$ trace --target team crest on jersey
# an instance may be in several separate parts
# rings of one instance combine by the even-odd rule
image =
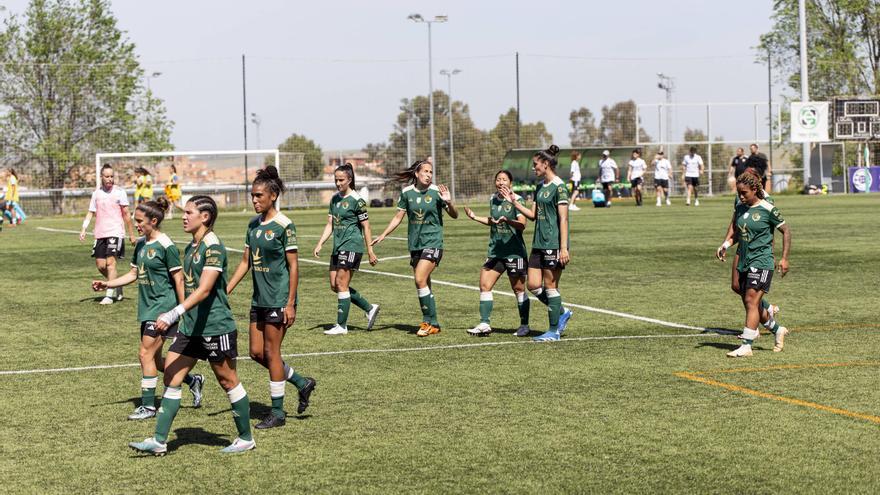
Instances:
[[[428,204],[432,202],[432,197],[430,195],[426,195],[425,198],[425,203]]]
[[[348,209],[348,203],[347,201],[343,201],[340,205],[340,207],[344,209]]]
[[[544,190],[541,194],[542,197],[545,198],[549,198],[550,194],[550,191],[548,190]]]
[[[562,194],[564,190],[564,186],[558,186],[558,193]]]
[[[157,253],[157,252],[155,249],[151,248],[147,250],[147,258],[152,260],[153,259],[154,259]]]
[[[756,212],[752,213],[752,220],[755,221],[759,221],[761,217],[760,213]]]
[[[511,211],[512,211],[512,205],[508,203],[503,206],[504,211],[508,213]]]
[[[199,253],[197,252],[195,252],[192,258],[194,263],[198,264],[201,260],[201,257]]]
[[[275,236],[275,235],[274,231],[270,230],[267,230],[265,236],[266,240],[269,241],[273,240]]]

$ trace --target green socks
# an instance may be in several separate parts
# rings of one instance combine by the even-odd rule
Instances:
[[[354,304],[359,308],[364,311],[369,311],[372,307],[370,303],[355,289],[350,287],[349,290],[351,301]]]
[[[304,377],[295,372],[293,368],[286,363],[284,363],[284,372],[286,377],[286,381],[292,383],[299,390],[303,388],[307,383]]]
[[[417,289],[419,301],[423,316],[423,321],[424,321],[434,326],[440,327],[439,323],[437,319],[436,306],[434,297],[430,288],[426,287]]]
[[[518,309],[520,317],[520,325],[528,325],[529,321],[530,305],[530,300],[525,292],[517,292],[516,295]]]
[[[493,296],[492,292],[481,292],[480,295],[479,309],[480,317],[480,322],[488,324],[490,323],[490,317],[493,307]]]
[[[157,414],[157,419],[154,437],[159,442],[166,443],[171,426],[176,415],[179,409],[183,390],[179,387],[169,387],[165,389],[162,402]]]
[[[347,292],[338,292],[338,299],[337,322],[338,327],[339,326],[346,328],[351,304],[351,298],[350,293],[346,291]]]
[[[155,410],[155,391],[157,386],[158,378],[157,376],[142,376],[141,389],[142,394],[141,405],[144,407]]]
[[[270,393],[272,408],[271,413],[277,417],[284,418],[285,414],[283,407],[285,394],[285,389],[286,381],[275,382],[270,380],[269,384],[270,386]]]
[[[233,418],[236,426],[239,438],[246,441],[250,441],[253,439],[250,428],[250,406],[248,396],[243,386],[240,382],[237,386],[227,392],[231,405]]]
[[[543,287],[539,287],[530,291],[539,301],[546,305],[549,305],[548,299],[548,294],[544,291]]]

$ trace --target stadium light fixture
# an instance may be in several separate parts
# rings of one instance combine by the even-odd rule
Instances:
[[[433,109],[434,111],[433,98],[433,79],[432,56],[432,48],[431,25],[434,23],[443,23],[448,22],[448,15],[435,15],[433,20],[427,20],[421,14],[413,13],[406,18],[417,23],[423,23],[427,25],[428,35],[429,95],[429,122],[431,150],[431,156],[434,161],[432,171],[435,179],[437,175],[437,168],[435,139]]]
[[[260,142],[260,127],[262,122],[261,117],[257,114],[251,111],[251,122],[255,125],[256,131],[256,139],[257,147],[259,150],[261,145]]]

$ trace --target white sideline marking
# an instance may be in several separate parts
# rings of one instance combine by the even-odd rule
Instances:
[[[401,259],[410,258],[410,256],[408,255],[405,255],[401,256],[392,256],[388,257],[378,258],[378,261],[383,261]]]
[[[591,312],[640,321],[673,328],[701,331],[706,331],[708,328],[672,322],[626,313],[606,309],[566,302],[563,306],[576,308]],[[360,269],[361,272],[387,276],[397,278],[412,280],[413,276],[380,271],[368,269]],[[442,285],[476,291],[479,291],[479,287],[432,279],[432,284]],[[303,262],[329,266],[330,263],[308,259],[302,257],[299,261]],[[493,293],[512,297],[516,296],[511,292],[498,290],[493,290]],[[55,229],[51,230],[41,227],[37,228],[52,231],[72,233],[79,233],[74,231]],[[242,253],[242,250],[227,247],[228,251]],[[531,300],[536,300],[532,296]]]
[[[316,357],[354,354],[366,354],[412,352],[452,349],[460,349],[495,346],[556,344],[570,342],[663,339],[706,337],[716,337],[722,335],[716,334],[697,333],[699,334],[658,335],[602,336],[567,338],[554,342],[535,342],[530,339],[524,339],[512,341],[489,342],[466,344],[455,344],[434,346],[379,349],[359,349],[305,353],[285,354],[281,357],[290,358]],[[0,376],[70,372],[140,367],[139,363],[99,365],[64,368],[17,370],[0,371]],[[253,361],[247,356],[241,356],[236,359],[242,361]]]

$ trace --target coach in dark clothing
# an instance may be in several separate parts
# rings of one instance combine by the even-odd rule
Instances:
[[[755,144],[751,144],[750,147],[751,154],[746,161],[746,168],[754,168],[762,179],[764,190],[767,190],[767,186],[768,178],[772,176],[768,160],[766,156],[758,151],[758,146]]]
[[[747,167],[746,163],[748,158],[744,154],[744,149],[741,147],[736,149],[736,156],[732,160],[730,167],[731,172],[734,178],[738,177],[745,171]]]

